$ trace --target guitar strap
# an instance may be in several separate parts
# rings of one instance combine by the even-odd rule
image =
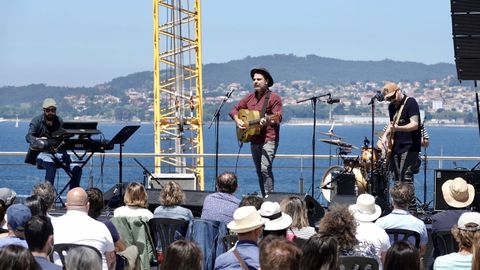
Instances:
[[[249,270],[249,268],[243,259],[240,255],[237,249],[234,249],[233,252],[234,255],[239,262],[242,268],[242,269],[247,270]]]
[[[394,124],[398,124],[399,121],[405,105],[409,97],[407,96],[405,100],[398,111],[396,113],[394,116]]]
[[[268,105],[271,92],[269,89],[268,92],[266,94],[263,106],[261,111],[260,116],[262,119],[265,115],[267,106]]]

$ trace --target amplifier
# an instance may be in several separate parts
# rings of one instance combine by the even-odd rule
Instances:
[[[184,190],[197,190],[197,180],[195,174],[175,173],[160,173],[158,174],[154,174],[148,177],[148,187],[155,189],[161,189],[164,185],[170,181],[174,181],[178,183]]]

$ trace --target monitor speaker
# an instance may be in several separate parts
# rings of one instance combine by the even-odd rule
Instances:
[[[276,192],[271,192],[265,200],[268,201],[276,202],[280,203],[283,199],[291,196],[295,196],[301,198],[306,204],[308,218],[310,226],[314,227],[317,222],[324,216],[325,212],[323,208],[314,198],[307,194],[298,193]]]
[[[445,201],[443,197],[442,190],[442,186],[446,181],[454,178],[459,177],[463,178],[467,180],[470,171],[465,169],[440,169],[434,171],[435,178],[434,197],[434,210],[437,211],[447,210],[449,207]]]

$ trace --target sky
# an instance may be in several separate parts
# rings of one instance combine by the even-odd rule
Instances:
[[[222,63],[247,57],[274,54],[291,54],[302,56],[311,54],[347,60],[378,60],[389,59],[433,64],[441,62],[454,63],[454,58],[449,0],[330,0],[202,0],[201,4],[202,42],[203,63]],[[16,86],[40,83],[57,86],[91,86],[109,81],[114,78],[136,72],[153,70],[153,44],[152,1],[142,0],[84,0],[80,1],[62,0],[0,0],[0,86],[11,85]]]

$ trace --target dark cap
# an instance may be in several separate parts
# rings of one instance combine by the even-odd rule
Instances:
[[[10,206],[7,210],[7,222],[14,231],[23,231],[27,222],[28,222],[31,217],[31,212],[29,208],[25,205],[21,204],[15,204]]]
[[[271,87],[274,83],[273,79],[269,72],[266,68],[253,68],[250,73],[252,80],[254,76],[254,74],[258,73],[263,75],[268,81],[268,87]]]

